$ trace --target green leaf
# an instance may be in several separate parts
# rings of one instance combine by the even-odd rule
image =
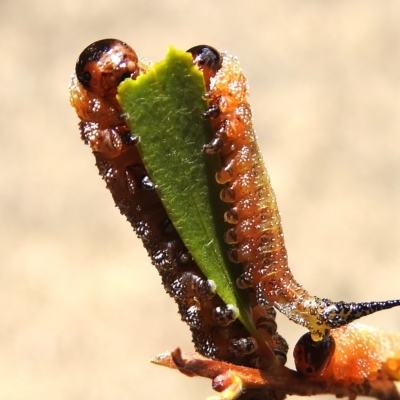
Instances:
[[[128,115],[128,124],[132,132],[139,137],[139,148],[146,168],[152,181],[159,186],[159,194],[171,220],[192,256],[208,279],[212,279],[216,285],[216,291],[226,304],[231,304],[239,308],[239,318],[253,336],[259,337],[250,316],[248,301],[236,286],[235,281],[240,269],[238,265],[232,264],[227,257],[227,246],[222,238],[223,233],[228,228],[223,221],[224,204],[219,200],[219,193],[222,187],[216,183],[214,176],[220,165],[218,156],[205,155],[202,151],[203,144],[209,142],[213,135],[210,122],[201,118],[208,105],[204,99],[205,89],[203,74],[193,65],[191,54],[170,48],[165,60],[155,65],[145,74],[135,80],[127,79],[119,87],[119,100],[123,110]]]

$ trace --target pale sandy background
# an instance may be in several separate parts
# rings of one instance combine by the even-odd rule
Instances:
[[[201,400],[211,393],[210,381],[190,378],[149,364],[152,355],[179,346],[191,350],[189,331],[180,321],[173,301],[164,294],[158,276],[124,218],[120,216],[96,171],[92,155],[79,138],[77,119],[68,103],[68,80],[80,51],[94,40],[107,37],[123,38],[141,54],[156,61],[164,57],[168,43],[182,49],[204,42],[239,56],[250,82],[255,124],[280,205],[291,263],[297,277],[313,294],[351,301],[374,300],[399,297],[400,235],[400,6],[399,0],[269,1],[241,0],[176,1],[100,0],[92,1],[0,0],[0,221],[0,400],[122,400],[145,399]],[[400,310],[395,309],[365,320],[365,322],[400,331]],[[304,331],[280,318],[280,332],[293,344]]]

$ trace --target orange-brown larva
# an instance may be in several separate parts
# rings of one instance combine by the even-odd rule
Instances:
[[[257,144],[252,122],[251,108],[248,102],[248,85],[237,59],[227,53],[220,53],[209,46],[197,46],[190,49],[194,62],[204,73],[207,90],[206,98],[211,106],[204,116],[211,119],[215,132],[213,139],[203,147],[206,153],[219,153],[222,166],[216,175],[216,181],[225,185],[220,194],[221,200],[229,204],[230,208],[225,214],[225,220],[233,226],[225,233],[225,241],[234,245],[229,252],[230,260],[243,265],[243,272],[236,282],[241,289],[249,288],[255,292],[257,302],[264,307],[274,306],[292,320],[308,328],[314,341],[320,341],[329,335],[329,330],[342,326],[354,320],[377,311],[400,305],[400,300],[364,303],[355,303],[335,302],[310,295],[294,278],[289,268],[280,217],[275,196]]]
[[[262,362],[262,354],[258,352],[255,339],[251,337],[240,321],[236,319],[237,313],[230,305],[226,305],[215,292],[215,284],[206,278],[190,255],[169,218],[157,193],[157,188],[150,180],[136,145],[138,139],[130,132],[119,104],[115,98],[119,83],[127,77],[135,79],[149,68],[149,63],[139,59],[135,52],[125,43],[114,39],[105,39],[92,44],[83,51],[76,64],[76,72],[72,79],[70,90],[70,101],[80,119],[79,125],[82,138],[91,147],[100,173],[112,195],[116,205],[131,224],[137,235],[142,241],[151,259],[161,276],[165,290],[176,300],[182,319],[190,326],[196,350],[207,357],[220,359],[243,365],[254,365]],[[275,330],[268,332],[264,329],[265,319],[273,326],[274,316],[271,310],[259,310],[254,314],[263,321],[260,328],[261,335],[282,359],[286,357],[287,345]]]
[[[347,383],[361,383],[365,380],[373,380],[378,378],[399,380],[400,376],[400,334],[385,331],[358,323],[352,323],[343,327],[331,330],[331,335],[319,343],[313,342],[309,333],[302,336],[297,343],[294,349],[294,357],[297,370],[306,376],[315,378],[330,379]]]

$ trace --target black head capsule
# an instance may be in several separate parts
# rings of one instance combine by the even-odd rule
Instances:
[[[86,68],[87,64],[93,62],[98,62],[104,53],[110,50],[113,42],[117,40],[113,39],[104,39],[95,42],[86,47],[82,52],[79,57],[76,64],[76,69],[75,69],[77,77],[82,86],[88,89],[90,86],[91,74]]]
[[[313,341],[311,334],[308,332],[301,337],[294,348],[294,358],[297,371],[307,376],[314,377],[319,376],[328,366],[332,359],[335,352],[336,344],[332,336],[328,336],[318,342]]]
[[[87,90],[103,97],[111,97],[116,95],[118,85],[125,79],[129,77],[134,79],[140,74],[139,62],[137,54],[125,43],[119,40],[113,39],[105,39],[95,42],[85,48],[79,57],[76,64],[76,76],[81,85]]]
[[[220,69],[222,63],[222,59],[220,54],[217,50],[210,46],[204,45],[199,45],[191,48],[186,51],[191,53],[193,57],[193,62],[197,65],[199,69],[204,70],[208,69],[215,73]]]

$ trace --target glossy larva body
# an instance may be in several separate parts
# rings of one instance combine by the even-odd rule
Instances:
[[[79,127],[83,141],[91,147],[100,174],[106,183],[120,212],[125,215],[143,244],[161,276],[165,290],[176,300],[182,319],[190,326],[196,350],[207,357],[220,359],[243,365],[254,365],[263,356],[257,353],[256,341],[250,337],[243,325],[236,319],[237,313],[230,305],[226,305],[215,292],[215,284],[206,278],[190,255],[169,218],[153,184],[149,178],[137,147],[137,138],[130,132],[119,104],[116,99],[117,89],[120,82],[128,77],[134,79],[146,72],[150,64],[139,59],[134,51],[123,42],[112,39],[105,39],[94,43],[86,48],[79,57],[70,87],[70,101],[80,119]],[[287,345],[277,333],[275,328],[275,332],[262,335],[272,348],[276,348],[285,356]],[[256,315],[274,322],[271,312],[263,310]],[[264,325],[259,329],[265,332]]]
[[[331,330],[331,336],[323,340],[321,344],[313,342],[309,334],[302,336],[294,348],[294,357],[297,370],[305,376],[327,380],[340,381],[359,384],[366,380],[385,379],[400,380],[400,334],[391,332],[357,323],[352,323],[342,327]]]
[[[334,302],[311,295],[295,280],[289,267],[282,228],[276,198],[259,149],[253,127],[251,110],[248,100],[248,84],[237,59],[227,53],[220,53],[208,46],[198,46],[190,50],[196,63],[204,72],[207,90],[206,98],[211,106],[204,116],[211,119],[215,133],[211,142],[203,147],[206,153],[220,153],[222,168],[216,173],[216,180],[224,186],[220,196],[222,201],[229,203],[230,208],[225,214],[225,220],[233,226],[225,234],[226,242],[233,245],[229,253],[230,260],[242,264],[243,271],[236,284],[241,288],[254,291],[258,303],[264,307],[274,306],[293,321],[308,328],[314,341],[319,341],[329,335],[329,330],[346,324],[365,315],[381,310],[400,305],[399,300],[381,302],[361,303]]]

